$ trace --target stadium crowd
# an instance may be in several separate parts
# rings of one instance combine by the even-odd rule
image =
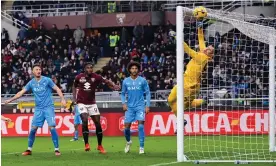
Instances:
[[[141,75],[147,78],[151,91],[170,89],[176,84],[176,64],[175,39],[167,35],[170,31],[176,28],[169,22],[164,26],[155,27],[150,24],[144,26],[139,23],[132,29],[126,28],[122,28],[118,31],[106,32],[100,30],[96,30],[91,33],[80,28],[72,31],[67,24],[63,30],[58,30],[54,24],[51,30],[46,30],[41,22],[37,25],[33,21],[28,31],[23,28],[19,31],[17,40],[13,41],[9,40],[8,30],[3,29],[1,34],[2,44],[2,50],[1,54],[2,62],[2,85],[1,83],[2,94],[14,94],[20,90],[31,78],[31,68],[33,64],[40,63],[43,67],[43,75],[51,77],[57,85],[61,87],[64,92],[71,92],[74,77],[83,70],[84,63],[88,61],[96,63],[99,57],[112,57],[109,63],[101,70],[96,72],[120,85],[122,81],[128,74],[126,67],[129,62],[134,60],[141,63]],[[268,45],[265,45],[240,34],[236,29],[222,36],[217,32],[215,36],[208,39],[208,44],[214,45],[216,50],[214,60],[210,62],[202,80],[202,87],[205,88],[211,87],[232,88],[232,92],[225,95],[225,97],[262,97],[268,95]],[[198,50],[196,27],[194,24],[189,27],[185,25],[185,40],[193,49]],[[97,91],[111,91],[106,85],[102,84]],[[189,62],[190,58],[185,54],[185,65]]]

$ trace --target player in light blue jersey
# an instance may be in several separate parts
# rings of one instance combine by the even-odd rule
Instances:
[[[36,64],[33,66],[33,70],[34,78],[28,82],[26,86],[12,98],[4,102],[7,104],[19,98],[25,93],[28,91],[32,90],[34,96],[35,102],[35,110],[32,122],[32,126],[29,134],[28,141],[28,149],[24,152],[21,154],[25,156],[32,154],[32,150],[33,144],[35,140],[35,135],[38,128],[39,127],[41,128],[46,120],[48,124],[52,136],[52,140],[55,148],[55,154],[56,156],[60,156],[58,136],[55,126],[56,126],[55,118],[54,103],[52,97],[52,91],[53,89],[57,92],[61,99],[61,102],[64,107],[66,107],[66,102],[65,100],[62,92],[55,84],[50,78],[42,76],[41,73],[41,69],[40,65]]]
[[[79,109],[77,105],[74,105],[74,102],[70,101],[70,104],[68,108],[67,108],[74,117],[74,128],[75,128],[73,140],[72,138],[70,141],[77,141],[79,137],[79,125],[83,124],[82,123],[82,121],[80,115]]]
[[[145,114],[149,112],[150,108],[150,91],[148,83],[143,77],[138,76],[139,68],[140,68],[140,64],[136,62],[130,62],[127,67],[129,74],[130,72],[130,77],[124,79],[123,83],[122,88],[121,98],[123,106],[123,110],[125,111],[125,118],[124,120],[125,128],[124,132],[125,136],[127,142],[125,148],[125,153],[128,153],[130,151],[130,147],[132,143],[131,139],[130,138],[130,131],[131,123],[136,121],[137,119],[138,121],[138,127],[139,137],[140,147],[139,152],[140,154],[144,154],[144,141],[145,137],[144,130]],[[146,94],[146,105],[144,99],[144,98],[144,94]],[[127,95],[127,103],[126,100],[126,93]]]

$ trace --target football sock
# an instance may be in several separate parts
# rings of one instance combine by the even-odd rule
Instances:
[[[98,145],[102,145],[102,140],[103,136],[102,129],[100,124],[97,124],[96,127],[96,133],[97,137]]]
[[[143,124],[139,124],[138,126],[139,136],[140,147],[143,148],[144,148],[144,141],[145,137],[144,130],[144,125]]]
[[[77,130],[74,132],[74,139],[78,139],[79,133]]]
[[[32,150],[33,144],[35,140],[35,137],[37,129],[31,128],[31,130],[28,137],[28,150]]]
[[[59,144],[58,135],[56,129],[57,128],[51,128],[50,132],[51,131],[52,140],[55,148],[59,148]]]
[[[82,130],[84,142],[86,144],[88,144],[88,140],[89,134],[88,125],[84,125],[83,123],[82,128]]]
[[[127,143],[128,142],[130,141],[130,128],[125,128],[124,132]]]

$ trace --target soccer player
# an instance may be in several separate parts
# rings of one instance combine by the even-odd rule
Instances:
[[[93,66],[91,63],[87,63],[84,68],[85,72],[80,74],[75,77],[73,88],[73,102],[77,104],[80,114],[82,122],[82,132],[84,140],[85,146],[85,151],[90,151],[90,146],[88,140],[89,135],[88,122],[88,118],[90,115],[96,127],[96,132],[98,144],[97,151],[98,149],[100,153],[106,153],[102,145],[102,141],[103,135],[101,126],[100,121],[100,113],[96,104],[95,97],[95,90],[99,84],[103,82],[104,83],[108,85],[111,89],[115,90],[119,90],[121,88],[112,82],[95,73],[93,73]],[[76,89],[78,89],[78,93],[76,93]]]
[[[70,141],[77,141],[79,137],[79,125],[83,124],[82,123],[79,111],[77,105],[74,106],[74,104],[71,100],[69,103],[70,104],[68,108],[67,106],[67,108],[74,117],[74,128],[75,128],[73,140],[72,138]]]
[[[150,108],[150,92],[148,82],[142,77],[138,76],[138,73],[140,68],[140,64],[136,62],[130,62],[127,67],[128,72],[130,73],[130,77],[125,78],[123,82],[122,89],[121,98],[123,106],[123,110],[125,111],[125,117],[124,122],[125,128],[124,132],[125,136],[127,142],[125,148],[125,153],[128,153],[130,151],[130,147],[132,143],[130,136],[131,136],[130,130],[131,124],[131,123],[136,121],[137,119],[138,121],[138,127],[139,137],[140,147],[139,152],[140,154],[144,154],[144,142],[145,136],[144,131],[145,113],[147,114],[149,112]],[[146,103],[145,105],[144,96],[144,92],[146,95]],[[126,93],[128,98],[127,101],[127,105],[126,102]]]
[[[32,154],[32,150],[33,144],[35,140],[35,135],[37,131],[38,127],[42,127],[46,119],[52,136],[52,140],[55,148],[55,154],[56,156],[60,156],[61,154],[59,150],[59,145],[58,134],[55,127],[56,126],[55,117],[54,105],[52,97],[52,89],[53,89],[57,92],[61,99],[61,102],[64,107],[66,106],[66,102],[63,95],[62,91],[57,87],[53,81],[49,78],[41,75],[41,67],[39,64],[35,64],[32,71],[34,76],[34,78],[28,82],[26,86],[19,92],[13,97],[5,102],[5,104],[7,104],[19,98],[25,93],[28,91],[32,90],[33,94],[34,94],[35,104],[35,110],[32,122],[32,126],[29,134],[28,141],[28,149],[24,152],[22,154],[23,156],[30,155]]]
[[[189,62],[186,67],[186,70],[184,74],[184,110],[195,107],[199,106],[204,103],[204,99],[196,99],[197,96],[200,90],[200,86],[202,73],[205,69],[207,66],[209,60],[211,60],[214,54],[214,49],[211,45],[207,47],[205,45],[203,30],[202,26],[202,22],[201,22],[197,25],[198,27],[198,36],[200,52],[197,52],[192,49],[184,42],[184,51],[192,58]],[[175,85],[171,91],[169,96],[168,98],[168,102],[173,112],[177,115],[177,85]],[[188,121],[184,120],[184,125],[186,125]]]

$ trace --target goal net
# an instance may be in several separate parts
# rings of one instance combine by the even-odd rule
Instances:
[[[227,161],[240,162],[244,162],[255,161],[276,162],[275,133],[275,56],[276,30],[268,24],[274,23],[268,18],[266,19],[238,13],[231,13],[207,9],[208,13],[207,17],[203,21],[203,30],[206,47],[210,45],[214,46],[215,50],[213,57],[209,59],[207,67],[202,66],[202,73],[200,86],[200,90],[189,86],[186,80],[190,79],[188,75],[183,76],[188,64],[193,58],[186,53],[184,55],[183,39],[189,47],[197,52],[200,51],[197,25],[197,21],[192,15],[193,10],[191,9],[178,6],[176,14],[177,24],[176,38],[177,46],[177,81],[178,89],[185,89],[177,91],[177,98],[182,100],[177,100],[177,161],[191,160],[199,162],[223,162]],[[199,92],[196,99],[203,99],[204,103],[196,107],[193,103],[194,98],[193,94]],[[183,130],[183,116],[188,123]],[[184,105],[188,104],[189,105],[184,111]]]

